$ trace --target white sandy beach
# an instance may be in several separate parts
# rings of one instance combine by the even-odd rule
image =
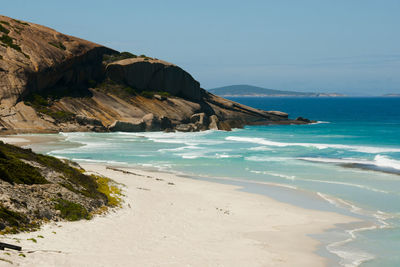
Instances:
[[[104,216],[98,216],[89,221],[51,223],[43,226],[40,231],[2,237],[3,242],[17,243],[14,238],[18,238],[23,250],[24,257],[17,252],[9,251],[0,252],[0,265],[9,266],[9,261],[18,266],[322,266],[326,265],[326,260],[314,253],[319,243],[307,235],[321,232],[339,223],[347,223],[355,219],[332,213],[309,210],[282,203],[264,196],[238,191],[238,187],[180,177],[173,174],[126,169],[134,174],[128,174],[106,168],[100,165],[87,164],[82,166],[88,171],[104,175],[124,184],[125,203],[123,208]],[[35,238],[37,243],[32,242],[29,238]]]

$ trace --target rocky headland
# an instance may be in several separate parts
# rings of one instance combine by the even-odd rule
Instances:
[[[308,120],[291,120],[286,113],[274,111],[265,111],[245,106],[212,94],[201,88],[200,83],[180,67],[170,63],[143,55],[139,56],[126,52],[120,52],[76,37],[65,35],[47,27],[6,17],[0,15],[0,133],[37,133],[67,131],[196,131],[211,129],[228,130],[246,125],[261,124],[305,124]]]

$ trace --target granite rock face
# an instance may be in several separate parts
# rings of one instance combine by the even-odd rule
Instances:
[[[188,99],[198,101],[201,99],[201,95],[200,84],[188,73],[179,67],[170,63],[161,60],[138,57],[140,58],[131,58],[118,61],[107,65],[106,70],[107,77],[114,81],[126,84],[140,91],[152,91],[156,92],[161,91],[167,92],[175,96],[181,96]]]
[[[25,95],[32,91],[39,91],[69,85],[77,86],[91,80],[98,79],[102,74],[102,60],[103,54],[117,52],[100,45],[78,38],[62,34],[52,29],[36,24],[24,22],[0,15],[1,26],[4,30],[0,33],[2,37],[2,41],[0,41],[0,85],[1,105],[14,105]]]
[[[214,95],[201,88],[199,83],[188,73],[176,65],[160,60],[147,57],[138,57],[131,54],[127,59],[123,54],[103,46],[71,36],[65,35],[47,27],[6,17],[0,15],[0,133],[34,133],[69,131],[156,131],[165,130],[200,131],[209,129],[228,130],[254,124],[305,124],[310,122],[306,119],[290,120],[287,113],[276,111],[265,111],[248,107]],[[106,56],[113,60],[105,60]]]

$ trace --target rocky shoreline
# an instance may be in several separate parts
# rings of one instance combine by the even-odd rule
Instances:
[[[199,131],[211,129],[228,130],[254,124],[304,124],[310,121],[289,119],[288,114],[282,112],[258,110],[217,96],[201,88],[200,83],[180,67],[168,62],[143,55],[137,55],[127,52],[121,53],[110,48],[71,36],[65,35],[47,27],[6,17],[0,16],[1,33],[0,56],[0,134],[87,131]]]

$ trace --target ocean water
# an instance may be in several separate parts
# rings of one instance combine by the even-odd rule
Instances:
[[[400,98],[231,98],[238,102],[266,110],[278,110],[288,112],[291,117],[303,116],[319,122],[312,125],[252,126],[230,132],[210,131],[195,133],[62,133],[63,140],[31,148],[56,156],[86,162],[101,162],[118,165],[157,169],[185,174],[194,178],[241,185],[245,191],[264,194],[279,200],[309,208],[339,212],[359,218],[363,223],[339,226],[322,235],[314,236],[323,243],[318,253],[329,258],[332,266],[400,266]]]

